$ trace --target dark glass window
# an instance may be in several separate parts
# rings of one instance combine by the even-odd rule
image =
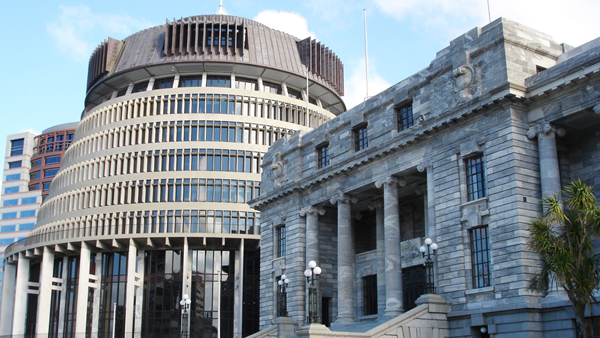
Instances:
[[[68,140],[73,140],[74,134],[72,133],[67,133],[66,138]]]
[[[51,182],[44,182],[43,185],[43,191],[48,191],[50,190],[50,186]]]
[[[31,167],[32,169],[40,166],[41,164],[41,160],[43,159],[39,158],[38,159],[32,160],[31,163]]]
[[[488,226],[477,228],[470,230],[471,238],[472,273],[473,279],[473,288],[478,288],[490,286],[491,284],[490,257],[488,241]]]
[[[44,178],[48,178],[56,176],[57,171],[58,173],[59,168],[51,168],[53,169],[48,169],[44,170]]]
[[[278,84],[266,82],[263,82],[263,88],[264,92],[266,92],[276,94],[282,94],[282,86]]]
[[[302,100],[302,95],[301,91],[289,87],[287,88],[288,94],[288,96],[294,98],[301,100]]]
[[[329,166],[330,162],[329,153],[329,144],[325,144],[317,148],[318,160],[318,168],[322,168],[328,166]]]
[[[281,226],[276,228],[277,236],[277,257],[284,257],[286,254],[286,230],[285,226]]]
[[[369,315],[373,315],[378,313],[377,302],[377,275],[371,275],[362,277],[363,291],[363,313],[365,316]]]
[[[179,87],[201,87],[202,83],[202,75],[198,75],[194,76],[184,76],[180,77],[180,80]]]
[[[143,81],[145,82],[138,83],[133,86],[133,88],[132,93],[143,92],[147,90],[148,84],[149,81]]]
[[[124,87],[124,88],[119,89],[117,93],[117,97],[120,97],[125,95],[127,91],[128,87]]]
[[[354,132],[355,150],[357,151],[368,148],[368,142],[367,125],[363,125],[353,130],[355,131]]]
[[[402,106],[398,107],[395,108],[397,114],[398,124],[398,130],[401,131],[410,128],[414,123],[413,119],[412,104]]]
[[[208,75],[207,78],[206,86],[209,87],[221,87],[230,88],[231,86],[231,77],[229,76],[220,76]]]
[[[467,169],[467,180],[468,200],[470,201],[485,197],[486,195],[485,177],[483,156],[479,154],[479,156],[467,159],[466,161]]]
[[[61,157],[60,155],[56,155],[52,156],[49,156],[45,158],[45,164],[48,165],[52,164],[56,164],[60,163]]]
[[[11,149],[10,156],[23,155],[24,139],[17,139],[15,140],[11,140]]]
[[[171,77],[169,78],[156,79],[154,83],[153,88],[154,90],[159,89],[172,88],[173,86],[173,82],[174,78]]]
[[[13,162],[9,162],[9,169],[12,169],[22,167],[22,161],[17,161]]]
[[[30,175],[30,181],[37,180],[41,178],[41,171],[37,171],[35,172],[31,172]]]

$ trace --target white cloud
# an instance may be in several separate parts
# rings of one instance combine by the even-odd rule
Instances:
[[[316,34],[308,30],[307,20],[298,13],[289,12],[272,10],[267,10],[259,13],[253,20],[257,21],[264,24],[270,28],[278,30],[292,35],[300,39],[304,39],[310,36],[314,39],[316,39]]]
[[[68,6],[60,6],[61,15],[53,21],[46,24],[46,28],[48,33],[60,49],[77,61],[86,64],[93,50],[101,41],[88,41],[89,38],[95,37],[99,31],[107,37],[111,35],[116,35],[116,38],[123,38],[127,35],[138,30],[151,26],[150,23],[142,19],[133,18],[128,16],[115,14],[98,14],[92,13],[90,7],[82,5],[72,7]]]
[[[366,84],[365,79],[366,75],[365,68],[365,59],[361,58],[358,62],[354,64],[349,76],[345,80],[345,94],[343,98],[348,110],[364,101],[366,97]],[[369,97],[376,95],[392,85],[376,73],[377,71],[373,64],[369,64],[369,79],[368,83],[369,91]]]
[[[552,35],[555,41],[578,45],[600,36],[600,27],[597,23],[597,15],[600,11],[600,2],[596,0],[489,0],[492,21],[501,16]],[[414,29],[421,30],[429,34],[433,33],[443,40],[451,39],[476,26],[483,26],[489,22],[488,15],[487,0],[373,0],[379,9],[398,20],[410,22]]]

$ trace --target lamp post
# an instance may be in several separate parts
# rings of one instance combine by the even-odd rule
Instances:
[[[182,337],[185,338],[189,337],[189,320],[188,322],[189,314],[189,308],[191,303],[191,299],[189,298],[188,294],[183,294],[183,298],[180,302],[181,307],[182,311],[182,327],[181,334],[182,332]]]
[[[285,274],[282,274],[280,280],[276,283],[278,284],[280,293],[279,294],[280,298],[279,301],[279,308],[278,312],[280,317],[287,317],[287,294],[286,289],[290,281]]]
[[[431,254],[435,255],[435,254],[439,246],[429,238],[425,238],[425,246],[421,246],[419,250],[421,253],[423,258],[425,257],[425,253],[427,253],[427,258],[425,262],[427,283],[426,284],[426,294],[432,294],[436,292],[434,282],[433,261],[431,258]]]
[[[318,308],[318,289],[315,283],[322,271],[320,267],[318,267],[315,261],[310,261],[308,265],[309,269],[304,270],[304,275],[307,279],[309,295],[308,304],[309,311],[308,315],[307,320],[309,324],[314,323],[320,323],[319,313]]]

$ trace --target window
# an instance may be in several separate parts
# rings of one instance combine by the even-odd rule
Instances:
[[[34,184],[29,186],[29,191],[32,191],[39,190],[39,184]]]
[[[15,140],[11,140],[11,149],[10,156],[23,155],[24,139],[17,139]]]
[[[174,78],[171,77],[169,78],[156,79],[154,83],[153,88],[154,90],[159,89],[172,88],[173,86],[173,82]]]
[[[486,196],[484,165],[483,156],[479,154],[479,156],[467,159],[466,161],[467,169],[467,182],[468,200],[470,201],[482,198]]]
[[[208,75],[207,78],[206,86],[209,87],[221,87],[230,88],[231,86],[231,77],[229,76],[214,76]]]
[[[61,156],[59,155],[55,155],[53,156],[49,156],[45,158],[45,164],[48,165],[52,164],[56,164],[60,163],[61,159]]]
[[[41,164],[42,159],[40,158],[36,159],[35,159],[31,161],[31,167],[32,169],[40,166]]]
[[[66,139],[69,140],[73,140],[74,136],[74,134],[72,133],[67,133],[66,135]]]
[[[124,87],[126,88],[121,88],[117,93],[117,97],[120,97],[125,95],[127,91],[128,87]]]
[[[281,95],[283,91],[282,92],[282,87],[281,85],[267,82],[263,82],[263,88],[264,92],[276,94],[280,94]]]
[[[35,223],[25,223],[27,224],[23,224],[19,225],[19,231],[31,230],[33,228],[34,224]]]
[[[13,243],[14,241],[14,239],[12,238],[9,238],[5,239],[0,239],[0,246],[9,245]]]
[[[277,234],[277,257],[284,257],[286,254],[286,230],[285,226],[281,226],[276,228]]]
[[[49,191],[50,189],[51,182],[44,182],[43,185],[43,189],[41,190],[45,191]]]
[[[35,172],[31,172],[30,175],[30,181],[37,180],[39,180],[41,177],[41,171],[37,171]]]
[[[201,87],[202,81],[202,75],[199,75],[195,76],[188,76],[180,77],[180,80],[179,87]]]
[[[490,258],[488,242],[488,226],[477,228],[470,230],[471,236],[472,275],[473,277],[473,288],[480,288],[490,286],[491,284]]]
[[[329,166],[330,162],[329,153],[329,144],[325,144],[317,148],[318,164],[318,168],[323,168],[327,166]]]
[[[292,98],[296,98],[297,99],[302,100],[302,93],[298,90],[291,88],[288,87],[287,89],[288,93],[288,96]]]
[[[395,108],[397,114],[398,128],[397,126],[398,130],[399,131],[405,130],[411,127],[414,123],[413,119],[412,104],[406,104],[408,105],[400,106]]]
[[[238,77],[236,77],[235,82],[235,88],[240,89],[256,91],[258,86],[257,80],[253,79],[244,78]]]
[[[366,124],[358,127],[354,129],[354,133],[355,149],[357,151],[368,148],[368,141],[367,126]]]
[[[36,212],[35,210],[25,210],[20,212],[20,216],[18,217],[34,217]]]
[[[4,200],[2,206],[5,207],[14,206],[18,205],[18,199],[10,199],[8,200]]]
[[[21,203],[22,204],[33,204],[37,202],[37,198],[35,197],[28,197],[26,198],[22,198]]]
[[[4,190],[4,194],[8,194],[15,193],[19,192],[19,187],[17,186],[13,187],[6,187]]]
[[[13,162],[9,162],[9,167],[7,168],[12,169],[22,167],[22,161],[15,161]]]
[[[13,181],[20,180],[20,174],[10,174],[12,175],[7,175],[5,181]]]
[[[8,213],[4,213],[2,214],[2,218],[3,220],[7,219],[10,219],[17,218],[17,213],[15,212],[6,212]]]
[[[7,226],[3,226],[0,228],[0,232],[11,232],[16,231],[16,226],[14,225],[5,225]]]
[[[363,291],[363,315],[367,316],[369,315],[373,315],[378,313],[377,302],[377,275],[371,275],[362,277]]]
[[[143,81],[145,82],[138,83],[133,86],[132,93],[134,93],[143,92],[147,90],[148,85],[148,81]]]
[[[48,169],[44,170],[44,178],[48,178],[56,176],[57,171],[58,173],[59,168],[51,168],[53,169]]]

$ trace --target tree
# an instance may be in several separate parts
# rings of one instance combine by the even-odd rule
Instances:
[[[530,280],[529,289],[536,291],[545,291],[551,283],[564,290],[574,309],[576,320],[576,333],[578,338],[586,338],[584,322],[585,309],[594,301],[594,293],[599,290],[600,280],[600,256],[595,252],[594,241],[600,237],[600,207],[594,194],[592,187],[576,179],[564,191],[566,207],[558,196],[544,196],[543,201],[543,216],[531,222],[530,231],[529,247],[541,256],[542,270]]]

